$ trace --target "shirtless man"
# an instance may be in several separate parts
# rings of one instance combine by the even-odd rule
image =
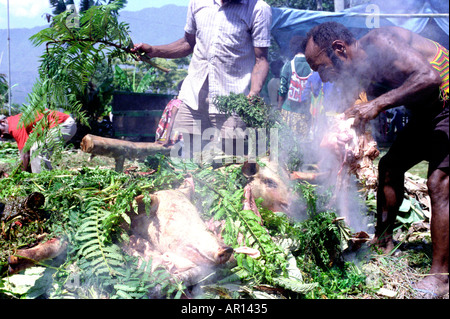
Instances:
[[[429,276],[415,284],[416,290],[427,293],[424,297],[434,297],[443,295],[449,292],[448,264],[449,248],[449,108],[448,104],[449,82],[448,50],[437,43],[404,29],[397,27],[389,27],[372,30],[357,41],[348,29],[334,21],[319,25],[309,31],[305,45],[305,55],[312,69],[319,72],[322,80],[341,83],[348,83],[347,89],[355,88],[355,96],[362,91],[366,91],[369,102],[352,106],[345,111],[346,118],[355,117],[355,125],[363,125],[388,109],[403,105],[409,109],[412,114],[405,128],[398,136],[386,155],[379,162],[379,182],[377,198],[377,223],[374,244],[387,251],[393,250],[393,225],[404,195],[404,173],[422,160],[427,160],[429,164],[427,185],[432,205],[431,232],[433,247],[433,257]]]

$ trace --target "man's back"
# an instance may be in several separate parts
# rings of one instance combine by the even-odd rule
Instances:
[[[386,27],[373,30],[359,40],[359,43],[367,56],[364,72],[366,77],[370,82],[367,94],[377,97],[393,89],[397,89],[407,82],[411,82],[411,86],[412,90],[408,96],[413,97],[417,93],[417,97],[421,96],[420,101],[424,96],[437,95],[436,90],[423,90],[419,83],[436,82],[438,75],[441,79],[441,89],[445,89],[445,80],[448,84],[448,49],[447,52],[447,61],[443,60],[443,65],[440,70],[432,63],[441,50],[447,50],[437,43],[405,29],[397,27]],[[415,104],[413,99],[405,101],[406,105],[411,103]],[[414,91],[414,83],[418,85]]]
[[[406,48],[417,51],[419,53],[429,62],[431,62],[436,52],[436,48],[432,41],[415,33],[403,28],[397,27],[384,27],[382,28],[374,29],[360,39],[360,43],[364,46],[369,44],[375,41],[379,41],[380,38],[384,39],[390,42],[393,47],[394,45],[400,49],[404,49]]]

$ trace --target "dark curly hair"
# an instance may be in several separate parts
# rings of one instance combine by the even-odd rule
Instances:
[[[342,40],[350,45],[354,43],[356,39],[349,29],[348,29],[343,25],[339,23],[335,22],[326,22],[312,28],[307,34],[306,39],[303,43],[303,49],[305,50],[308,41],[312,37],[314,42],[322,49],[327,49],[331,48],[332,43],[336,40]]]

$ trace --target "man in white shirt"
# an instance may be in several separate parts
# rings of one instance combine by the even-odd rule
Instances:
[[[189,134],[190,138],[182,134],[187,144],[192,141],[193,135],[199,136],[208,128],[214,128],[220,130],[221,136],[225,138],[225,129],[246,128],[240,117],[234,116],[229,118],[224,114],[219,113],[214,104],[214,97],[237,93],[242,93],[248,96],[259,95],[269,70],[268,57],[268,49],[270,45],[271,9],[263,0],[191,0],[189,4],[184,37],[170,44],[155,46],[142,43],[135,45],[134,52],[145,52],[148,57],[175,58],[184,57],[192,53],[192,57],[187,76],[183,83],[179,96],[183,103],[178,111],[174,124],[174,129]],[[192,154],[192,147],[187,147]],[[204,137],[208,142],[210,137]]]

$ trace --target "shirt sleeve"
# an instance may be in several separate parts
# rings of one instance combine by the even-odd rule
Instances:
[[[270,35],[272,20],[272,11],[269,5],[262,1],[257,1],[257,4],[255,5],[253,23],[252,29],[253,47],[270,47],[271,42],[270,39]]]
[[[194,2],[196,2],[192,0],[189,2],[187,14],[186,23],[184,30],[186,33],[191,34],[196,34],[196,28],[197,30],[195,19],[193,14],[194,10]]]

